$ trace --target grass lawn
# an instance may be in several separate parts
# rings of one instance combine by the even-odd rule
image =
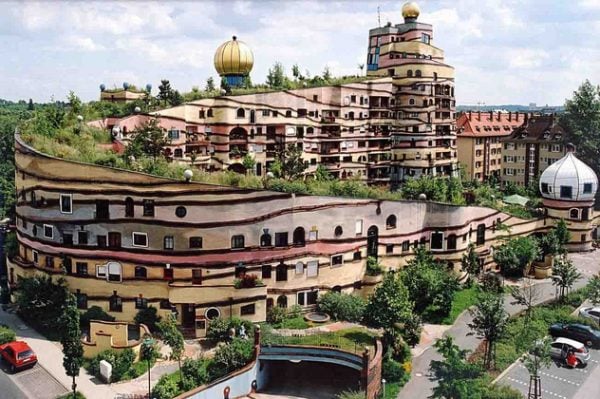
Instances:
[[[452,325],[460,314],[465,310],[476,303],[476,296],[479,290],[477,286],[473,285],[472,287],[460,290],[455,293],[450,313],[446,316],[437,314],[423,314],[423,321],[426,323],[437,324]]]
[[[322,333],[303,336],[293,336],[289,337],[270,334],[263,339],[264,344],[277,344],[325,346],[329,346],[357,353],[362,353],[365,346],[373,348],[376,335],[362,328],[352,328],[334,332]]]

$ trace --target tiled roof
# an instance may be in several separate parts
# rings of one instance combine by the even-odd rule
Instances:
[[[528,118],[527,124],[519,127],[510,136],[505,138],[504,141],[515,141],[526,142],[537,141],[562,142],[566,133],[563,127],[558,123],[558,119],[553,115],[536,115]]]
[[[522,125],[525,120],[525,113],[499,112],[474,112],[470,111],[461,114],[457,121],[457,133],[458,137],[475,137],[508,136],[517,128]]]

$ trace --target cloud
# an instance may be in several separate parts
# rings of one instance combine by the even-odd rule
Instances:
[[[538,49],[532,49],[522,48],[512,52],[508,55],[509,61],[509,68],[516,69],[528,69],[539,68],[543,63],[543,62],[551,56],[544,50]]]

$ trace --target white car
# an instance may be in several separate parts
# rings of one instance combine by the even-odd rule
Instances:
[[[551,349],[550,356],[561,361],[565,361],[567,355],[570,349],[572,350],[580,364],[584,366],[586,365],[590,358],[590,354],[588,348],[584,344],[574,340],[568,338],[560,337],[551,343]]]
[[[600,323],[600,307],[585,307],[580,309],[579,314],[580,317],[591,319],[595,321],[596,323]]]

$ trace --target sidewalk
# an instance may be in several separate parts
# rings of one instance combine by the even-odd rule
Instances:
[[[17,315],[0,309],[0,322],[7,325],[15,331],[19,339],[25,340],[38,356],[38,363],[68,391],[71,391],[72,378],[66,375],[62,364],[63,358],[62,348],[59,342],[51,342],[33,329],[25,325]],[[77,390],[84,394],[87,399],[109,399],[124,395],[146,395],[148,391],[148,380],[147,373],[133,380],[121,383],[105,384],[88,374],[86,370],[82,368],[79,377],[76,378]],[[151,371],[151,385],[154,386],[162,374],[171,373],[177,369],[177,363],[164,361],[156,364]]]

